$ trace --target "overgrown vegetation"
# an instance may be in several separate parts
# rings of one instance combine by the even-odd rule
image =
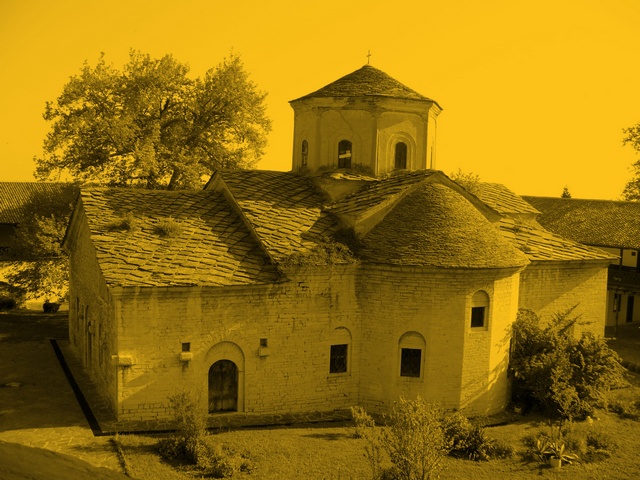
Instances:
[[[295,253],[286,258],[282,265],[290,267],[313,266],[323,266],[343,264],[354,264],[358,261],[349,246],[341,242],[329,239],[325,239],[323,242],[319,243],[310,251],[303,253]]]
[[[181,224],[170,216],[165,218],[161,218],[155,226],[155,232],[159,235],[164,237],[173,238],[180,236],[183,232],[183,228]]]
[[[513,326],[513,345],[509,369],[512,380],[513,402],[527,404],[527,409],[538,406],[549,415],[566,419],[582,419],[594,414],[595,408],[604,408],[606,404],[606,394],[610,389],[624,384],[623,369],[620,364],[618,355],[608,347],[603,339],[597,338],[592,333],[583,333],[579,339],[574,338],[573,329],[579,318],[572,315],[573,308],[554,316],[547,325],[542,325],[539,317],[531,310],[520,310],[516,321]]]
[[[248,472],[252,469],[250,461],[246,455],[236,453],[233,449],[218,442],[208,432],[206,428],[207,417],[205,411],[198,406],[199,402],[188,392],[182,391],[169,398],[174,414],[174,418],[177,424],[177,430],[175,434],[159,441],[157,447],[161,456],[169,460],[183,462],[194,465],[204,475],[216,478],[228,478],[240,472]]]
[[[395,405],[390,415],[386,419],[389,427],[376,427],[374,419],[361,407],[352,407],[351,411],[355,426],[355,437],[364,439],[365,457],[370,467],[373,479],[392,480],[437,479],[443,467],[444,458],[448,455],[479,461],[495,458],[505,458],[514,454],[514,447],[490,437],[483,426],[472,424],[461,412],[446,413],[437,406],[426,402],[420,397],[412,401],[401,397]]]
[[[127,212],[120,217],[110,222],[106,226],[107,231],[131,231],[135,229],[138,223],[132,212]]]

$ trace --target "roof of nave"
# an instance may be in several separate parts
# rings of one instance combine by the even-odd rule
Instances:
[[[525,200],[542,212],[537,221],[549,230],[572,240],[591,245],[605,246],[617,248],[640,249],[640,202],[545,197],[523,196]]]
[[[231,194],[258,238],[272,258],[278,263],[295,254],[307,254],[332,237],[343,228],[338,219],[332,214],[324,209],[325,198],[312,184],[308,177],[293,173],[255,170],[249,171],[237,170],[235,171],[218,171],[214,176],[220,179]],[[215,177],[210,184],[215,183]]]
[[[168,191],[120,188],[95,188],[82,191],[81,198],[101,270],[108,284],[122,286],[139,285],[152,286],[184,285],[219,286],[274,282],[278,276],[275,268],[266,261],[265,256],[247,228],[220,193],[205,191]],[[163,221],[165,226],[176,225],[176,235],[163,235]]]
[[[507,188],[492,187],[492,191],[499,193],[490,208],[438,171],[404,172],[378,179],[353,175],[326,175],[321,179],[288,172],[252,171],[217,171],[204,191],[179,191],[99,188],[84,190],[81,198],[100,266],[108,283],[114,285],[202,285],[221,286],[276,282],[283,277],[282,269],[295,265],[322,265],[322,261],[340,263],[355,261],[378,264],[428,266],[448,268],[501,268],[522,267],[530,261],[574,261],[607,260],[612,257],[603,251],[585,246],[546,231],[534,221],[522,222],[520,217],[495,213],[509,211],[530,213]],[[170,219],[179,225],[179,235],[162,237],[159,230],[160,223]],[[315,254],[337,244],[346,256],[319,257]],[[340,182],[342,196],[337,199],[326,194],[327,182]],[[366,227],[356,231],[358,239],[351,237],[358,222],[369,222]],[[122,228],[131,217],[133,228]],[[311,263],[298,263],[301,258]]]
[[[304,99],[322,97],[364,97],[373,96],[430,102],[437,103],[430,98],[426,97],[404,85],[384,72],[370,65],[364,65],[364,66],[313,92],[290,102],[294,102]]]
[[[0,182],[0,223],[11,224],[16,224],[23,223],[31,213],[27,207],[30,201],[37,196],[47,197],[48,196],[54,197],[60,195],[71,184],[65,183],[43,182]]]
[[[416,188],[402,198],[388,214],[363,239],[365,246],[362,253],[363,259],[376,263],[424,265],[453,268],[501,268],[525,266],[528,262],[526,256],[503,237],[497,229],[468,201],[464,197],[447,186],[435,183],[426,183]]]

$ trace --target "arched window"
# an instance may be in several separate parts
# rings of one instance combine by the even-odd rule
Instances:
[[[216,413],[233,411],[237,411],[238,401],[238,369],[235,363],[229,360],[219,360],[210,367],[208,376],[209,404],[208,409],[209,413]]]
[[[482,329],[486,328],[488,324],[489,308],[490,301],[489,296],[485,291],[480,290],[475,292],[472,298],[471,315],[471,328],[478,329]]]
[[[338,168],[351,168],[352,154],[352,143],[347,140],[343,140],[339,142],[338,149]]]
[[[407,169],[407,145],[403,142],[398,142],[395,146],[395,169]]]
[[[423,368],[425,357],[426,343],[423,336],[416,332],[407,332],[399,339],[399,375],[402,377],[423,378]]]
[[[301,164],[302,168],[307,166],[308,158],[308,144],[307,140],[303,140],[302,144],[301,155]]]
[[[347,328],[339,327],[334,330],[331,337],[329,372],[331,374],[347,373],[349,371],[351,338],[350,332]]]

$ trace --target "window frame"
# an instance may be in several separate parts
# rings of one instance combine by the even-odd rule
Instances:
[[[414,331],[410,331],[404,333],[400,338],[398,342],[398,354],[396,375],[398,379],[403,382],[423,382],[425,377],[427,352],[426,347],[426,342],[424,336],[418,332]],[[419,374],[403,375],[403,370],[406,374],[406,370],[403,367],[403,357],[407,357],[412,350],[420,352],[419,365]],[[405,355],[404,351],[408,351]]]
[[[342,343],[340,344],[333,344],[330,346],[329,367],[329,374],[332,375],[347,374],[349,371],[349,343]],[[340,369],[334,369],[335,365],[341,367]]]
[[[395,143],[394,152],[394,170],[406,170],[408,161],[408,146],[404,141],[399,141]],[[404,146],[404,159],[403,157],[404,166],[398,166],[398,159],[399,153],[399,149],[400,145]]]
[[[346,139],[338,141],[338,168],[342,168],[351,169],[353,162],[353,145],[351,141]]]
[[[468,310],[469,314],[468,321],[469,330],[473,332],[480,332],[488,330],[490,321],[491,303],[491,298],[488,292],[484,290],[477,290],[472,294],[470,307]],[[478,312],[482,310],[482,325],[477,325],[477,318],[474,312]],[[475,321],[476,323],[474,326],[474,317],[476,317]]]

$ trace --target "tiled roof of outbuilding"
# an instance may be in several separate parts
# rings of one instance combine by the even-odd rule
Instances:
[[[382,71],[370,65],[365,65],[359,69],[342,77],[335,81],[311,93],[292,101],[318,97],[352,97],[375,96],[432,102],[432,100],[424,96],[404,85]]]
[[[538,218],[538,222],[549,230],[572,240],[590,245],[605,246],[619,248],[640,249],[640,202],[636,202],[546,197],[524,196],[523,198],[543,213]]]
[[[245,226],[220,193],[204,191],[168,191],[116,188],[96,188],[82,191],[82,204],[87,215],[91,236],[102,272],[108,284],[120,286],[140,285],[145,286],[189,285],[210,286],[223,286],[274,282],[279,278],[275,268],[267,262],[258,245]],[[179,235],[164,238],[157,230],[159,221],[171,219],[179,224]],[[123,230],[115,227],[129,211],[135,220],[132,230]]]
[[[528,262],[526,256],[503,238],[499,231],[467,200],[447,186],[433,183],[420,186],[400,200],[387,216],[366,235],[363,241],[365,246],[361,253],[364,260],[376,263],[433,266],[455,268],[504,268],[525,266]]]
[[[318,244],[341,229],[340,223],[334,215],[323,210],[324,198],[310,182],[308,177],[286,172],[266,171],[257,171],[221,171],[217,173],[230,191],[262,243],[276,262],[280,262],[292,254],[304,254],[314,249]]]
[[[504,237],[525,253],[530,261],[569,261],[614,260],[616,257],[600,249],[587,246],[569,239],[564,238],[539,227],[534,223],[525,223],[509,217],[505,217],[499,221],[499,227]]]
[[[0,223],[11,224],[18,224],[24,222],[30,213],[25,210],[25,207],[35,194],[43,194],[55,196],[61,194],[68,185],[64,183],[42,182],[0,182]]]

